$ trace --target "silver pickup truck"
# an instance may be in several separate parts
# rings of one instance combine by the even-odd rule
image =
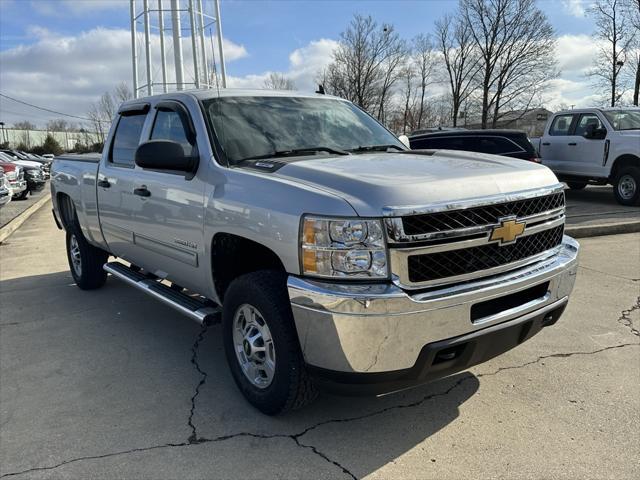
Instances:
[[[562,186],[547,167],[515,159],[456,151],[411,151],[394,135],[351,102],[326,95],[224,89],[173,93],[129,101],[120,107],[101,156],[57,156],[52,169],[52,196],[56,221],[65,231],[71,275],[82,290],[101,287],[110,274],[205,325],[219,321],[228,363],[235,382],[248,401],[264,413],[275,414],[309,403],[320,389],[356,394],[379,394],[397,391],[460,371],[514,348],[560,318],[574,285],[579,245],[564,234],[565,202]]]

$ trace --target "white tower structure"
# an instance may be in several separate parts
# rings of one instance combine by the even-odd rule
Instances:
[[[219,0],[130,0],[131,43],[132,53],[133,91],[135,97],[189,88],[226,88],[226,71],[224,59],[222,31]],[[171,19],[170,25],[164,22],[168,15]],[[139,66],[139,62],[144,62],[144,67]],[[184,39],[188,47],[182,46]]]

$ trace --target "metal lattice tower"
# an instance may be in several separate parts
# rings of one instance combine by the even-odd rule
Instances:
[[[226,76],[219,0],[130,0],[131,41],[132,49],[133,89],[135,98],[139,97],[141,91],[149,95],[160,91],[181,90],[192,87],[201,88],[226,87]],[[162,81],[154,80],[158,75],[158,66],[154,71],[154,61],[159,59]],[[171,32],[169,50],[173,50],[173,58],[167,56],[167,32]],[[138,61],[144,58],[144,75],[141,83]],[[171,25],[165,25],[165,14],[171,15]],[[142,27],[142,39],[139,39],[138,25]],[[189,46],[184,50],[183,39],[188,40]],[[156,3],[157,8],[150,7],[151,2]],[[207,42],[207,28],[209,32],[210,42]],[[144,51],[137,50],[141,44]],[[185,56],[189,57],[185,66]],[[185,20],[188,26],[182,27]],[[215,25],[215,44],[213,29]],[[218,51],[216,59],[216,42]]]

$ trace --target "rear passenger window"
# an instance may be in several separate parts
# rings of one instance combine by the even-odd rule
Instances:
[[[136,115],[131,115],[121,116],[118,123],[112,146],[110,159],[112,163],[117,164],[122,166],[133,167],[135,163],[135,152],[139,144],[142,130],[146,118],[146,114],[140,114]]]
[[[515,153],[523,150],[512,142],[504,138],[498,137],[482,137],[478,139],[478,146],[477,151],[482,153],[495,154]]]
[[[158,110],[152,131],[151,138],[153,140],[160,139],[173,141],[181,144],[187,157],[192,155],[193,146],[189,143],[185,129],[181,119],[178,113],[174,111],[164,110]]]
[[[593,125],[597,128],[603,128],[602,122],[600,120],[597,115],[593,114],[582,114],[579,120],[575,130],[574,135],[579,136],[584,136],[586,130],[589,125]]]
[[[549,135],[554,136],[559,136],[568,135],[569,131],[574,115],[568,114],[570,115],[561,115],[556,117],[553,121],[551,126],[549,130]]]
[[[428,147],[425,148],[434,149],[466,150],[473,151],[474,150],[473,145],[473,139],[469,138],[461,137],[442,137],[440,138],[435,138],[429,139]]]

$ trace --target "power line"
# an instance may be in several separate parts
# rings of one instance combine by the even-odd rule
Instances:
[[[68,117],[87,121],[94,122],[108,123],[101,120],[93,119],[85,117],[78,116],[57,111],[43,107],[38,106],[24,101],[19,100],[10,96],[0,93],[0,97],[3,97],[13,101],[36,109],[59,115]]]

